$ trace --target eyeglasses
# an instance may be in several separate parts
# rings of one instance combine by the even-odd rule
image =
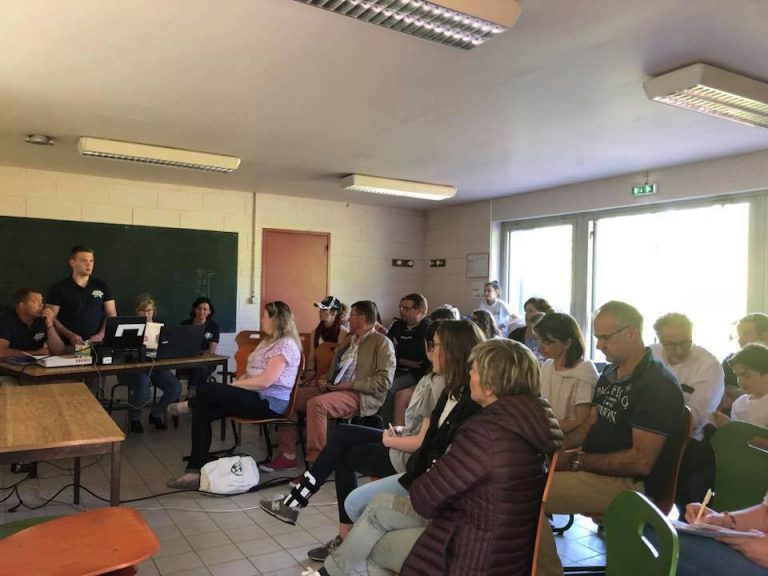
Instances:
[[[684,350],[690,348],[692,345],[692,340],[691,339],[683,341],[675,342],[663,340],[660,340],[662,347],[666,349],[682,349]]]
[[[608,342],[610,338],[628,328],[630,326],[624,326],[608,334],[600,335],[595,334],[594,337],[597,341],[604,344]]]
[[[415,307],[403,305],[399,305],[399,309],[408,311],[410,310],[414,310],[417,308]]]

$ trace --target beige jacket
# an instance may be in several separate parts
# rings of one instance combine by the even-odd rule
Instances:
[[[357,354],[357,361],[353,389],[360,394],[360,416],[367,416],[375,414],[384,402],[394,377],[396,362],[393,344],[387,337],[373,330],[360,342]],[[351,343],[350,337],[346,344],[337,349],[330,371],[327,377],[330,382],[338,367],[342,356]]]

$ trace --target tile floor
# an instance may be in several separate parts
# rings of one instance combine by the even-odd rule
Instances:
[[[189,420],[183,418],[178,430],[157,431],[146,424],[144,434],[128,434],[124,446],[121,481],[121,499],[149,498],[128,504],[141,511],[162,544],[156,556],[140,565],[140,576],[170,575],[183,576],[297,576],[309,562],[306,551],[329,540],[336,534],[337,518],[333,483],[328,483],[301,514],[297,527],[281,523],[259,509],[257,500],[287,491],[287,485],[229,498],[206,497],[195,491],[152,497],[168,491],[165,485],[166,480],[183,472],[182,456],[189,451]],[[604,563],[604,543],[595,526],[589,519],[577,517],[576,525],[556,540],[560,554],[566,564],[592,565]],[[20,493],[25,503],[33,506],[41,503],[71,481],[71,460],[40,464],[38,478],[25,481],[20,486]],[[17,512],[8,512],[18,501],[14,495],[0,505],[0,524],[32,516],[49,516],[69,514],[78,510],[71,502],[72,490],[68,487],[52,502],[40,510],[31,511],[21,507]],[[108,497],[109,458],[83,458],[82,485],[102,497]],[[264,442],[254,427],[245,427],[243,447],[258,459],[264,456]],[[22,478],[4,466],[0,469],[0,487],[8,486]],[[84,509],[106,506],[104,502],[84,492],[81,504]],[[114,419],[123,429],[127,429],[127,412],[121,411],[113,414]],[[214,448],[228,445],[215,439]],[[275,475],[262,474],[262,481]],[[357,572],[366,574],[362,564]],[[9,491],[0,491],[1,500]]]

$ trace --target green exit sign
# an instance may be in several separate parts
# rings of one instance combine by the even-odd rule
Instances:
[[[657,193],[657,184],[649,184],[648,183],[632,187],[632,196],[639,196],[655,194]]]

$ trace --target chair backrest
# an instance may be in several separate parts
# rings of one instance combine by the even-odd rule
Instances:
[[[604,523],[606,539],[606,576],[676,576],[679,551],[677,532],[666,517],[645,495],[632,491],[625,491],[616,496],[608,508],[604,517]],[[650,525],[656,533],[656,546],[652,545],[643,535],[643,529],[646,524]]]
[[[300,333],[299,335],[302,351],[305,357],[309,357],[311,347],[313,344],[313,332],[308,333]]]
[[[328,374],[332,365],[335,354],[335,351],[337,347],[337,343],[331,342],[324,342],[319,345],[315,351],[316,372],[317,376],[324,376]]]
[[[685,406],[683,412],[683,417],[679,428],[673,455],[672,464],[663,482],[660,493],[652,495],[652,499],[655,505],[665,514],[669,514],[674,504],[675,497],[679,473],[682,460],[686,447],[690,439],[692,423],[691,409]]]
[[[538,521],[538,526],[534,545],[532,566],[531,569],[531,576],[536,576],[537,568],[537,560],[539,552],[541,530],[545,529],[549,530],[549,522],[546,516],[546,506],[550,489],[555,472],[558,456],[557,451],[548,461],[547,477],[542,497]]]
[[[732,421],[716,431],[710,440],[715,456],[716,465],[713,507],[718,510],[736,510],[752,506],[760,502],[765,494],[768,475],[768,454],[749,445],[753,438],[768,438],[768,429],[743,422]]]
[[[288,407],[286,409],[283,415],[284,418],[289,418],[293,416],[297,397],[297,392],[300,386],[300,382],[305,368],[305,356],[302,352],[301,356],[296,378],[290,395]]]
[[[247,365],[247,358],[259,344],[264,335],[259,331],[244,330],[238,333],[235,339],[239,349],[235,352],[236,372],[236,378],[245,373]]]
[[[51,576],[58,576],[103,574],[122,571],[143,561],[156,553],[160,545],[155,535],[138,512],[128,507],[112,507],[83,512],[59,518],[22,530],[0,541],[0,574],[45,574]]]

